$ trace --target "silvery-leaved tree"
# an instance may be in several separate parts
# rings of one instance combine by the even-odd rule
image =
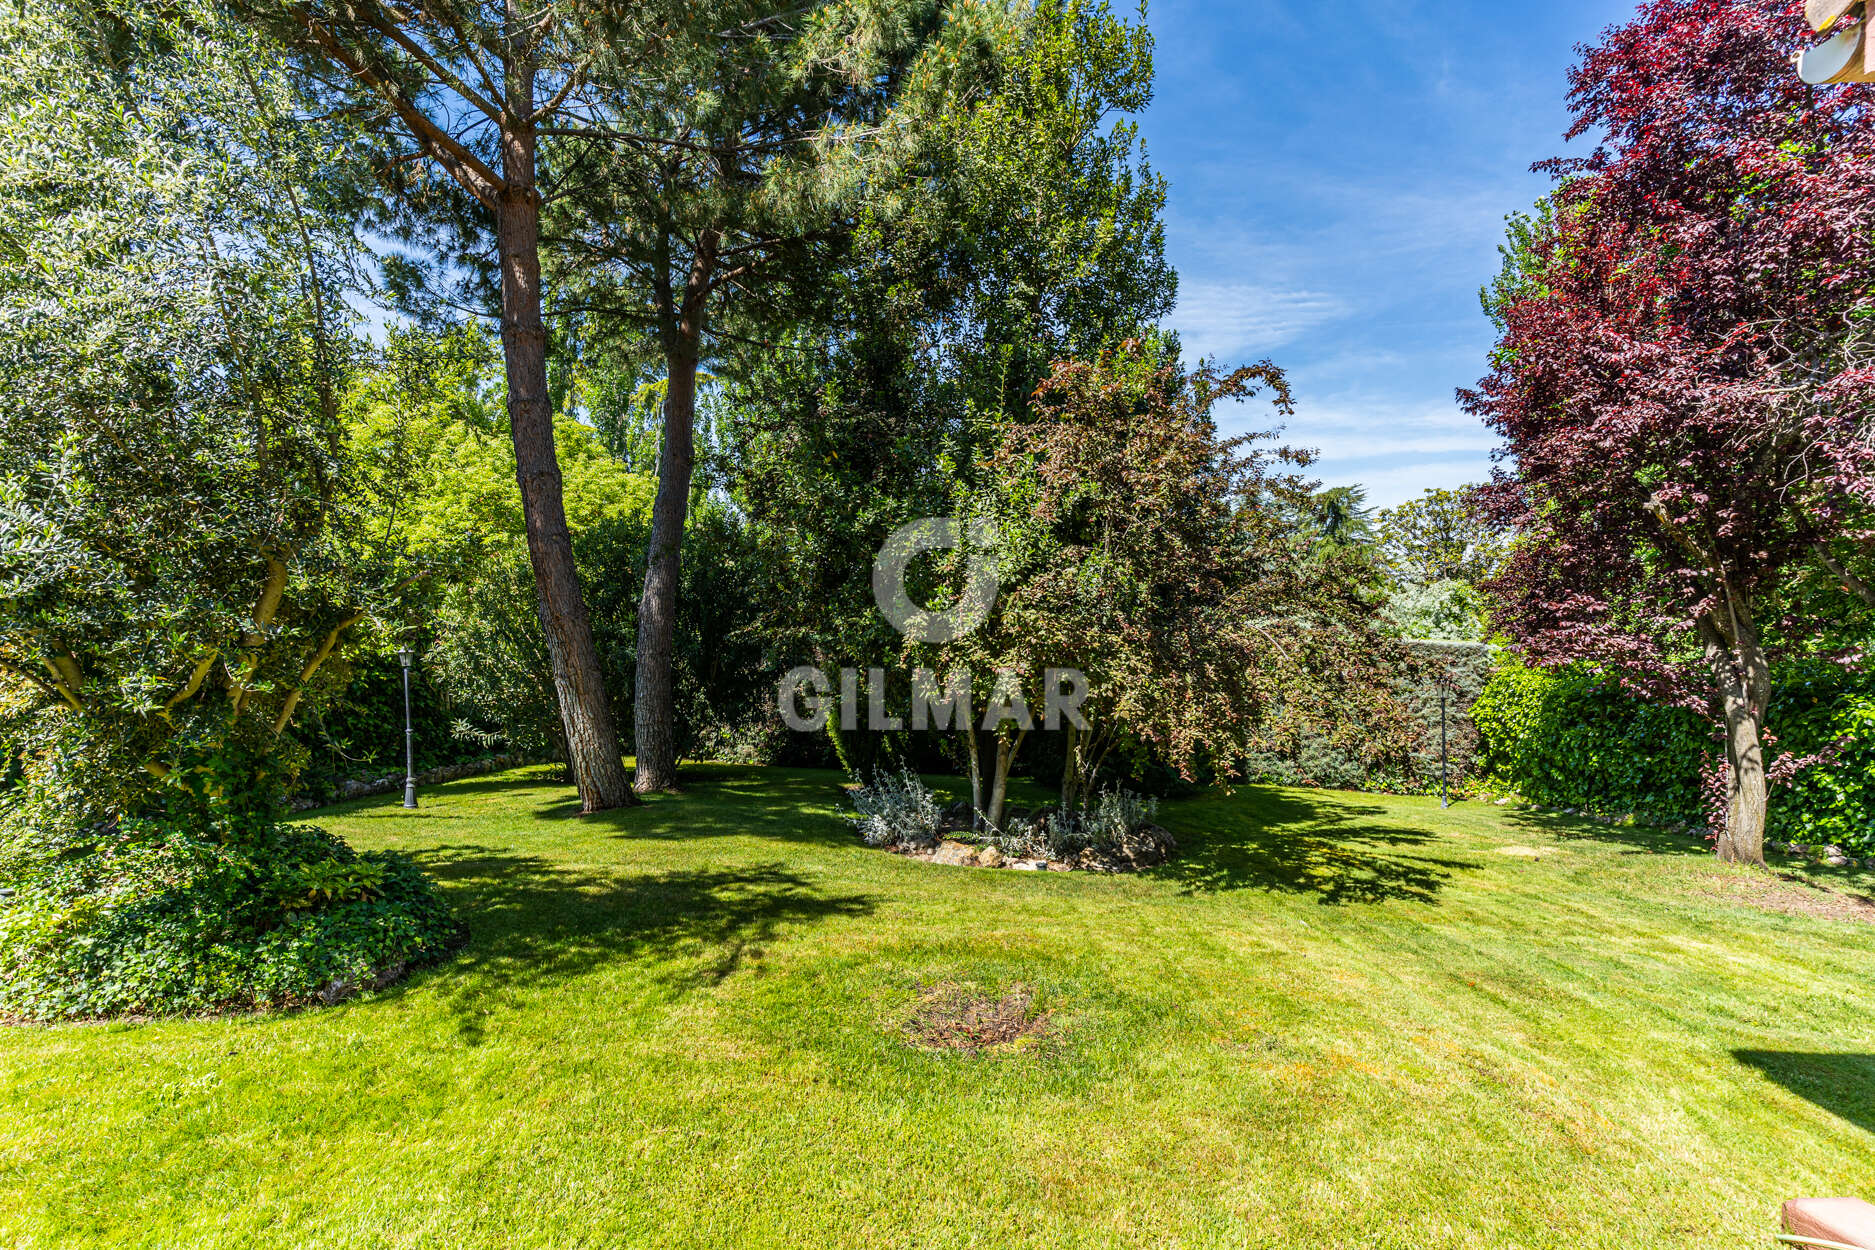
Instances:
[[[493,263],[496,272],[509,419],[538,603],[575,782],[587,813],[634,802],[574,561],[555,446],[548,374],[549,335],[543,312],[541,220],[544,201],[566,194],[593,171],[576,159],[557,165],[544,159],[548,137],[606,136],[617,121],[608,103],[642,79],[658,84],[670,49],[687,46],[689,27],[709,23],[708,7],[669,1],[623,4],[585,0],[233,0],[222,6],[292,50],[304,81],[321,99],[321,109],[344,115],[376,144],[387,180],[398,192],[398,209],[471,230],[478,258]]]
[[[420,570],[408,564],[379,524],[368,524],[343,415],[356,376],[374,365],[346,310],[356,172],[328,158],[348,147],[342,125],[298,125],[302,105],[264,47],[214,25],[208,6],[91,5],[82,10],[33,3],[6,11],[0,182],[0,412],[0,681],[8,742],[22,750],[28,823],[40,833],[115,828],[128,818],[261,837],[276,816],[299,753],[287,729],[335,678],[345,647],[396,620]]]
[[[842,321],[829,298],[856,219],[918,157],[947,107],[958,107],[990,81],[985,69],[1020,30],[1014,7],[995,0],[824,0],[806,5],[704,0],[641,73],[595,89],[587,117],[546,127],[556,165],[593,173],[546,214],[552,277],[562,305],[599,321],[599,333],[637,340],[662,362],[662,435],[635,664],[634,718],[637,790],[667,790],[677,781],[673,657],[681,551],[693,488],[699,363],[784,337],[795,326]]]

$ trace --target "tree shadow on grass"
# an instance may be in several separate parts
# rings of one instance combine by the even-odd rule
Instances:
[[[1875,1132],[1875,1054],[1855,1053],[1785,1052],[1738,1049],[1731,1053],[1742,1063],[1755,1068],[1774,1081],[1825,1110],[1868,1132]]]
[[[648,795],[642,805],[581,817],[576,800],[539,804],[529,811],[533,818],[546,821],[576,820],[596,831],[610,830],[628,840],[699,840],[713,837],[749,836],[799,844],[853,845],[852,827],[834,813],[846,805],[841,775],[830,772],[799,772],[726,765],[693,765],[685,768],[678,793]]]
[[[1435,834],[1382,821],[1383,809],[1342,800],[1250,787],[1227,800],[1194,805],[1181,813],[1174,831],[1181,847],[1177,857],[1150,875],[1177,883],[1188,893],[1249,889],[1314,895],[1323,906],[1397,901],[1434,904],[1453,873],[1473,864],[1410,852],[1437,841]]]
[[[1608,825],[1591,819],[1556,813],[1511,810],[1503,813],[1502,818],[1508,827],[1540,833],[1561,841],[1595,841],[1623,848],[1621,853],[1632,855],[1677,855],[1710,856],[1713,848],[1698,834],[1689,834],[1650,824]]]
[[[573,870],[546,858],[476,845],[452,845],[408,852],[444,889],[470,933],[468,948],[449,967],[452,1003],[464,1041],[479,1043],[486,1003],[508,989],[573,978],[602,966],[644,961],[647,981],[670,998],[715,985],[762,956],[785,927],[869,914],[874,903],[862,894],[828,895],[809,879],[775,864],[732,869],[680,871],[630,876]]]

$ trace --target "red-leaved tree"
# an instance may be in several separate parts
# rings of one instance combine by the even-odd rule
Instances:
[[[1723,728],[1725,812],[1717,839],[1721,859],[1761,863],[1767,796],[1765,713],[1776,652],[1841,642],[1840,619],[1866,580],[1850,567],[1868,554],[1858,528],[1871,494],[1866,426],[1875,380],[1867,361],[1875,252],[1875,96],[1868,87],[1805,87],[1791,70],[1791,53],[1810,39],[1799,4],[1756,0],[1656,0],[1584,52],[1571,77],[1572,137],[1601,136],[1591,156],[1547,163],[1559,185],[1535,216],[1514,221],[1503,274],[1486,299],[1503,333],[1488,378],[1460,399],[1506,438],[1505,461],[1480,503],[1521,539],[1496,587],[1502,627],[1535,664],[1593,661],[1639,688],[1707,710]]]

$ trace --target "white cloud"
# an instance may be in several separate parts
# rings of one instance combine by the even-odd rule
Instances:
[[[1334,465],[1319,465],[1313,470],[1326,486],[1359,485],[1365,488],[1367,506],[1381,509],[1394,507],[1419,496],[1429,489],[1453,489],[1490,480],[1493,466],[1487,457],[1407,463],[1359,472],[1336,472]]]
[[[1216,356],[1225,364],[1239,363],[1245,356],[1255,356],[1299,338],[1308,331],[1345,315],[1349,307],[1336,296],[1305,290],[1288,290],[1247,283],[1182,282],[1178,308],[1168,321],[1181,333],[1186,359],[1195,362],[1199,357]]]
[[[1367,489],[1370,504],[1390,508],[1431,488],[1449,488],[1489,480],[1493,466],[1492,453],[1501,440],[1477,420],[1450,404],[1413,405],[1358,396],[1338,396],[1331,402],[1316,404],[1304,399],[1279,436],[1283,444],[1315,449],[1321,458],[1307,471],[1328,486],[1361,485]],[[1221,427],[1229,434],[1269,428],[1274,424],[1266,406],[1248,405],[1218,412]]]

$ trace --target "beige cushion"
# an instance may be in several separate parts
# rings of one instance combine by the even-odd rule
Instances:
[[[1813,30],[1822,31],[1827,29],[1848,12],[1860,0],[1806,0],[1805,7],[1806,18]]]
[[[1782,1206],[1785,1232],[1875,1250],[1875,1205],[1856,1198],[1791,1199]]]

